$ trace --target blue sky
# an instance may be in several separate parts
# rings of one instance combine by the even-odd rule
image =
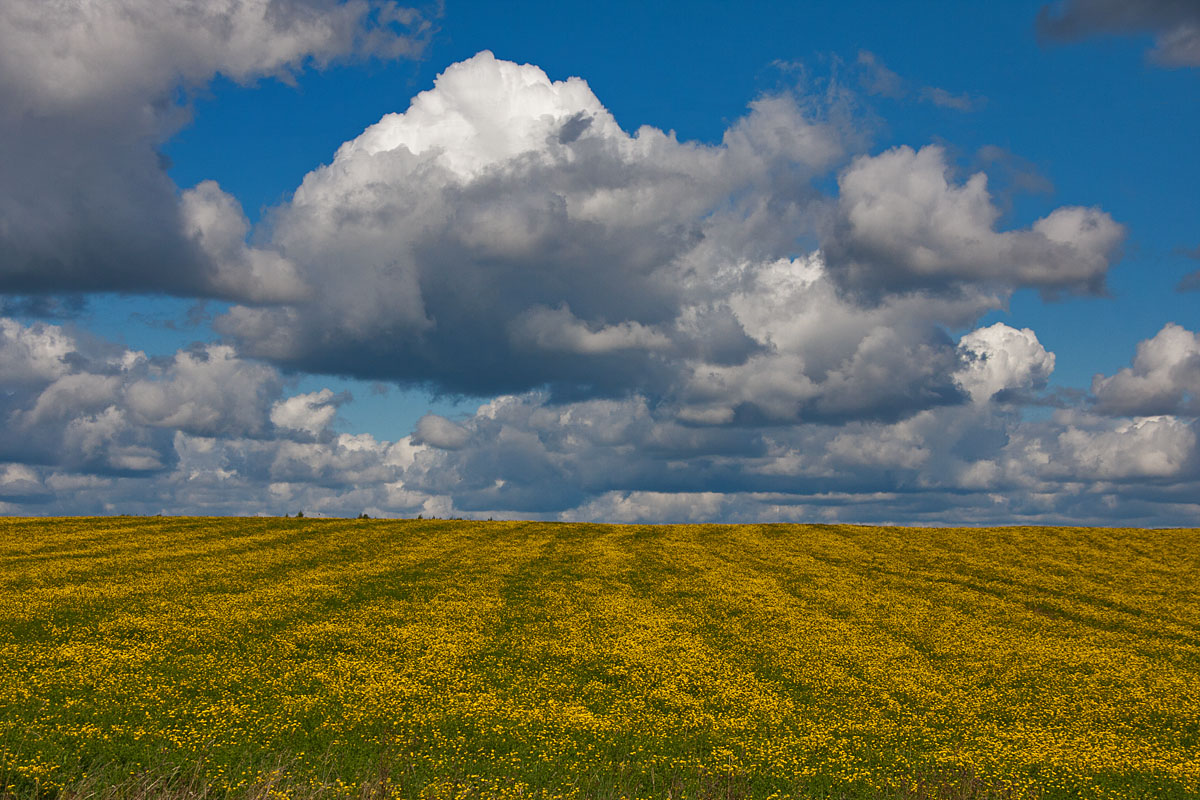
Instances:
[[[305,504],[319,513],[510,515],[625,520],[812,518],[950,523],[1036,521],[1196,525],[1200,346],[1197,292],[1177,289],[1200,265],[1200,163],[1194,145],[1200,114],[1200,12],[1163,1],[1126,13],[1101,0],[1058,3],[584,4],[453,2],[396,13],[396,3],[313,2],[314,18],[242,3],[210,29],[189,27],[190,2],[131,7],[125,29],[72,6],[54,19],[31,0],[13,5],[0,32],[30,46],[8,48],[0,90],[9,101],[0,131],[14,157],[11,197],[0,197],[0,274],[6,299],[10,428],[41,425],[4,446],[0,497],[11,513],[78,513],[111,509],[259,513]],[[418,162],[382,154],[361,135],[373,126]],[[651,153],[641,126],[675,134]],[[400,115],[425,91],[436,111]],[[556,144],[535,130],[552,117],[562,130]]]

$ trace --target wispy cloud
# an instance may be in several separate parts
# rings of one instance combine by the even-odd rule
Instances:
[[[1195,271],[1184,276],[1177,285],[1177,291],[1183,292],[1200,290],[1200,269]],[[1200,245],[1195,248],[1184,251],[1184,255],[1192,259],[1200,260]]]
[[[921,102],[929,103],[944,108],[965,112],[975,111],[986,105],[986,98],[965,93],[954,93],[943,88],[928,86],[917,86],[890,69],[883,63],[879,56],[869,51],[861,50],[857,56],[858,80],[860,85],[868,94],[886,97],[892,99],[903,99],[914,97]]]

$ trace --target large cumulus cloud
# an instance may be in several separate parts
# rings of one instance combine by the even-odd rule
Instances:
[[[1026,230],[1000,231],[982,173],[957,186],[941,148],[901,149],[845,160],[861,143],[836,107],[791,93],[762,97],[713,145],[685,142],[648,126],[627,134],[580,78],[552,82],[538,67],[503,61],[486,52],[449,68],[402,113],[390,114],[339,149],[331,163],[311,172],[272,220],[270,245],[312,292],[299,302],[233,308],[217,324],[244,352],[289,368],[421,384],[443,391],[485,396],[547,388],[557,400],[641,394],[695,424],[777,424],[804,419],[899,418],[922,409],[966,401],[954,376],[963,358],[944,327],[965,327],[1023,285],[1050,291],[1098,291],[1118,251],[1124,229],[1100,209],[1057,208]],[[831,198],[819,188],[823,176],[841,170],[839,194]]]
[[[302,291],[286,262],[245,248],[241,207],[214,185],[203,185],[180,201],[157,148],[187,120],[188,110],[177,94],[202,87],[219,74],[244,84],[269,75],[285,79],[311,62],[320,65],[350,55],[400,56],[418,53],[427,25],[417,13],[388,0],[112,0],[108,2],[11,0],[0,5],[0,140],[5,148],[0,170],[0,290],[9,292],[154,291],[251,299],[292,298]]]
[[[219,323],[248,352],[292,367],[432,384],[441,389],[478,394],[529,389],[549,382],[567,390],[614,392],[661,382],[671,363],[699,351],[730,363],[743,359],[756,348],[724,306],[726,293],[741,278],[738,260],[792,248],[808,226],[804,211],[819,198],[807,181],[841,155],[841,140],[831,125],[807,118],[792,98],[762,99],[715,147],[683,142],[650,127],[627,135],[580,78],[553,82],[537,67],[505,62],[483,53],[448,69],[401,114],[391,114],[339,149],[332,163],[310,173],[272,222],[272,243],[315,291],[311,301],[273,308],[236,308]],[[681,317],[685,306],[714,324],[689,325]]]

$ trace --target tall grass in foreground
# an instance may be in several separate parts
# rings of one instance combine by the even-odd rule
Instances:
[[[928,530],[833,526],[606,526],[541,523],[104,518],[0,521],[0,795],[11,798],[542,797],[617,798],[1183,798],[1200,796],[1200,532],[1039,528]]]

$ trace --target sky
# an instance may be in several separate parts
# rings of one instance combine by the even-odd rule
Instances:
[[[1200,2],[1180,0],[977,3],[445,3],[411,6],[389,0],[67,0],[10,0],[0,7],[0,383],[0,514],[209,514],[567,519],[615,522],[812,522],[1200,526]]]

